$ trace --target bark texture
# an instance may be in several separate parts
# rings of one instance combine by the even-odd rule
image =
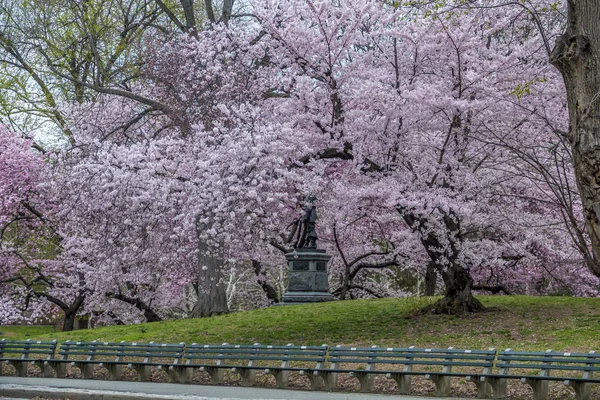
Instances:
[[[434,262],[429,262],[427,266],[425,280],[425,287],[424,296],[434,296],[435,294],[437,283],[437,272],[433,263]]]
[[[75,327],[75,322],[77,314],[84,302],[85,296],[81,295],[75,299],[71,305],[62,304],[61,308],[65,314],[63,324],[62,331],[65,332],[73,331]]]
[[[228,312],[226,285],[223,280],[222,268],[223,262],[221,258],[214,254],[214,249],[210,247],[206,241],[201,239],[202,232],[207,229],[207,225],[200,223],[199,217],[197,221],[198,253],[198,270],[197,301],[193,308],[191,316],[195,318],[206,317],[223,314]]]
[[[556,41],[555,46],[550,56],[550,61],[562,74],[566,88],[569,112],[569,141],[571,145],[577,183],[582,199],[587,230],[591,240],[594,262],[587,265],[596,276],[600,276],[600,103],[600,0],[569,0],[568,5],[568,19],[565,31]]]

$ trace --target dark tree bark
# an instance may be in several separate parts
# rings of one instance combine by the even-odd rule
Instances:
[[[434,296],[435,294],[437,282],[437,275],[438,275],[433,262],[429,262],[426,269],[425,281],[425,285],[424,296]]]
[[[65,313],[62,330],[64,332],[73,331],[75,326],[75,323],[76,313],[71,312],[68,309]]]
[[[443,298],[424,310],[441,314],[461,314],[482,311],[486,308],[473,296],[472,291],[474,281],[470,275],[469,271],[462,262],[460,256],[460,221],[458,216],[451,211],[437,210],[443,216],[444,230],[431,229],[427,217],[410,210],[399,207],[398,209],[404,220],[413,231],[418,234],[423,245],[431,260],[431,264],[441,276],[445,285],[445,293]]]
[[[191,316],[197,318],[223,314],[229,312],[227,302],[226,284],[223,281],[223,275],[222,271],[223,261],[218,256],[214,254],[214,250],[206,241],[201,239],[201,234],[208,227],[200,222],[200,217],[198,217],[196,227],[197,227],[198,247],[198,264],[197,301],[193,308]]]
[[[600,276],[600,108],[600,2],[596,0],[568,0],[568,16],[566,30],[557,40],[550,56],[550,61],[561,73],[565,82],[569,113],[569,130],[568,137],[572,150],[576,179],[583,205],[587,231],[591,240],[594,262],[587,265],[596,276]]]
[[[375,251],[364,253],[358,256],[353,261],[348,261],[341,245],[337,232],[336,224],[334,222],[333,229],[335,246],[344,264],[344,270],[341,279],[341,287],[334,291],[334,295],[339,293],[339,299],[344,301],[349,293],[350,289],[359,289],[367,292],[377,297],[383,297],[369,289],[367,289],[361,285],[356,285],[354,282],[355,277],[364,269],[368,269],[372,270],[377,269],[383,269],[400,265],[397,261],[397,255],[394,255],[391,259],[377,263],[371,262],[360,262],[373,256],[382,256],[389,255],[390,251]]]
[[[252,260],[252,264],[258,283],[261,287],[265,293],[267,299],[274,303],[279,303],[280,301],[278,293],[276,289],[271,285],[267,281],[265,270],[262,263],[257,260]]]
[[[50,302],[54,304],[60,308],[64,312],[64,317],[62,329],[63,332],[73,331],[75,326],[75,322],[77,314],[83,305],[86,297],[85,294],[82,293],[75,298],[70,304],[68,304],[57,298],[53,296],[46,293],[34,291],[32,294],[37,297],[41,297],[45,298]]]
[[[83,304],[85,299],[85,295],[81,295],[76,297],[74,301],[69,305],[61,301],[54,299],[58,301],[53,301],[53,297],[45,296],[47,299],[60,307],[64,313],[64,318],[62,330],[64,332],[73,331],[75,327],[75,322],[77,314]]]
[[[150,306],[150,305],[137,298],[129,297],[125,295],[118,293],[107,293],[107,296],[112,298],[117,299],[131,305],[143,312],[144,316],[148,322],[158,322],[163,320]]]

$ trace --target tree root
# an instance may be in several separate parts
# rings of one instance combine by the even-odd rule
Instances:
[[[481,302],[471,295],[469,299],[464,299],[457,297],[453,297],[445,296],[434,303],[422,309],[420,313],[427,314],[445,314],[454,315],[467,314],[486,311],[486,309]]]

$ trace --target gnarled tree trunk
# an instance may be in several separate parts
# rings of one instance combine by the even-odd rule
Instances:
[[[83,304],[85,299],[85,295],[78,295],[75,299],[70,305],[60,302],[63,304],[58,304],[61,308],[64,313],[64,319],[62,329],[63,332],[73,331],[75,327],[75,321],[77,314],[81,308]]]
[[[569,113],[569,139],[572,149],[576,178],[583,205],[587,231],[591,239],[594,262],[587,265],[596,276],[600,276],[600,108],[600,0],[569,0],[567,26],[563,35],[558,38],[549,60],[562,74],[566,88]]]
[[[466,266],[461,263],[460,253],[461,249],[460,236],[460,219],[452,210],[448,212],[441,210],[437,210],[443,221],[443,229],[432,229],[428,217],[417,213],[410,209],[398,208],[404,220],[414,232],[420,235],[420,240],[431,260],[430,265],[441,275],[445,285],[445,296],[423,311],[443,314],[460,314],[482,311],[486,308],[472,295],[473,280]]]
[[[455,264],[445,269],[442,275],[446,289],[445,296],[427,309],[434,313],[460,314],[483,311],[486,308],[472,295],[473,280],[467,270],[459,264]]]

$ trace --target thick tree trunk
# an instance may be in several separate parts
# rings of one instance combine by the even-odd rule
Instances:
[[[569,140],[571,144],[576,178],[583,205],[587,231],[591,240],[594,262],[587,265],[596,276],[600,276],[600,110],[600,2],[596,0],[569,0],[568,5],[568,22],[564,34],[557,39],[549,60],[562,74],[566,88],[569,112]]]
[[[459,265],[455,265],[446,270],[442,275],[446,288],[446,292],[443,298],[425,310],[439,314],[462,314],[482,311],[486,309],[472,294],[473,280],[468,271]]]
[[[66,310],[65,313],[62,330],[64,332],[69,332],[74,330],[75,324],[76,313]]]
[[[435,294],[437,283],[437,272],[433,263],[434,262],[429,262],[427,266],[425,278],[425,287],[424,296],[434,296]]]
[[[350,267],[346,262],[345,266],[342,281],[341,291],[339,299],[341,300],[345,300],[351,283],[350,280]]]
[[[53,301],[53,298],[50,296],[46,296],[48,299],[59,306],[65,314],[63,324],[62,331],[65,332],[73,331],[75,327],[75,322],[77,314],[84,303],[85,297],[84,295],[79,295],[81,296],[76,297],[72,304],[68,307],[65,303],[58,301]]]
[[[198,247],[198,271],[197,300],[193,308],[191,316],[195,318],[205,317],[227,313],[228,312],[226,284],[223,279],[222,268],[224,261],[214,254],[214,250],[208,245],[206,241],[201,239],[201,233],[208,227],[200,223],[200,219],[198,216],[196,227],[197,227]]]
[[[473,280],[467,268],[460,262],[461,258],[460,227],[460,219],[452,210],[448,212],[441,210],[437,210],[443,221],[444,229],[431,229],[428,217],[403,208],[397,208],[404,220],[414,232],[420,235],[420,241],[431,259],[429,267],[433,268],[442,276],[445,286],[445,296],[437,302],[422,311],[427,312],[450,314],[460,314],[482,311],[486,309],[472,294]]]

